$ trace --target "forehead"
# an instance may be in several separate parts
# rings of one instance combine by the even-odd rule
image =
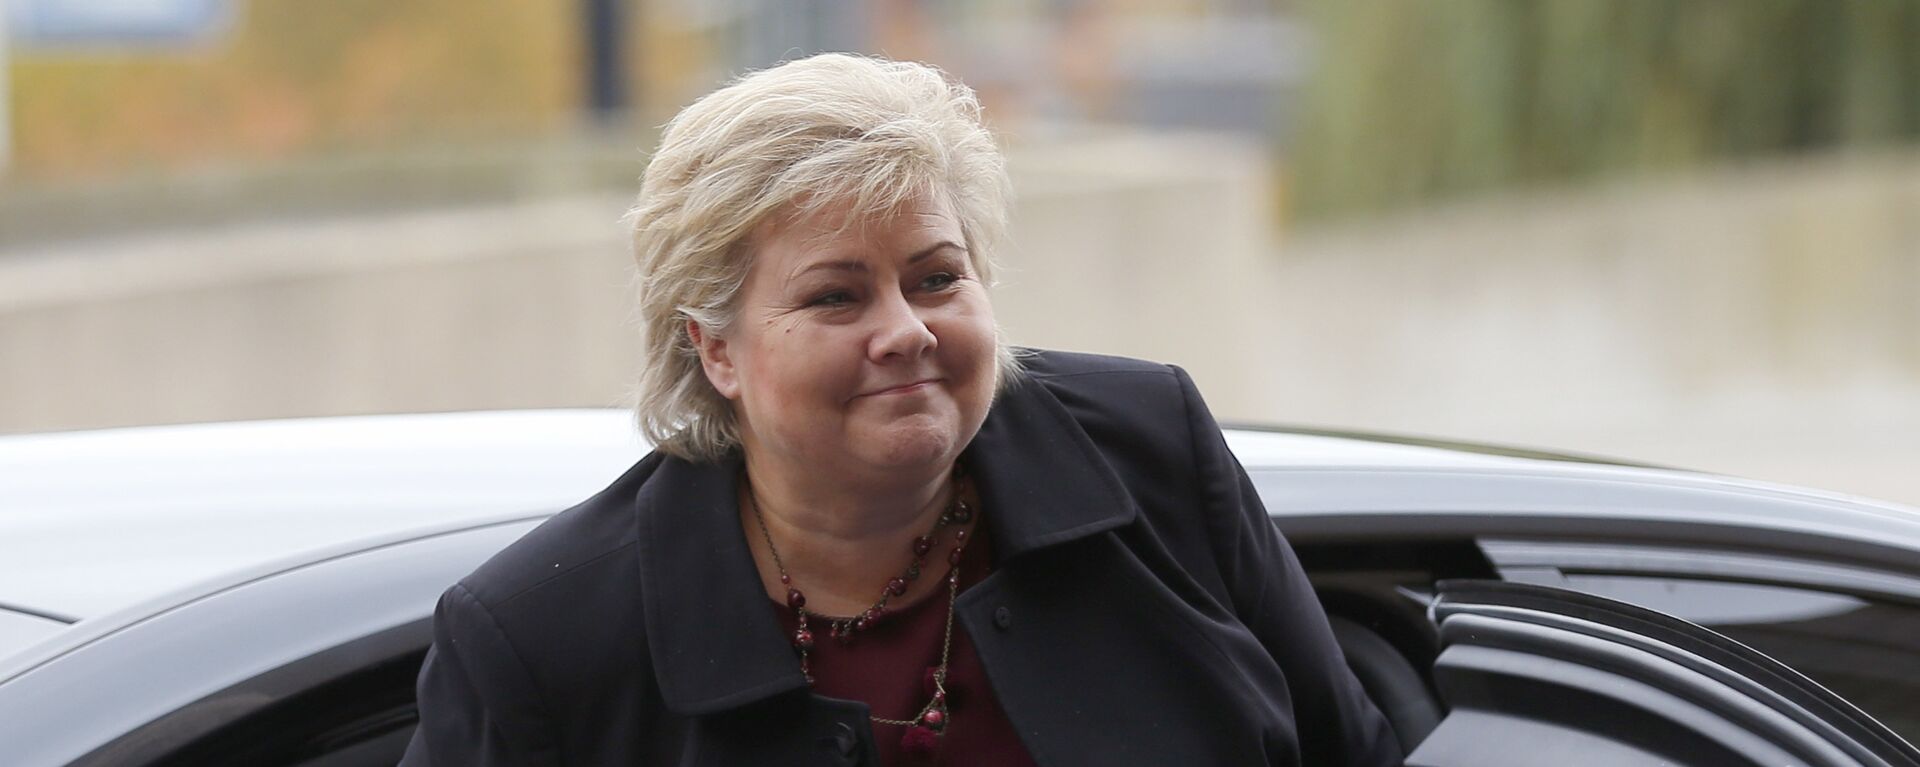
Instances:
[[[855,201],[843,200],[806,207],[792,206],[759,225],[750,240],[755,261],[786,261],[852,257],[903,255],[891,251],[903,248],[916,249],[942,239],[961,245],[962,227],[951,206],[938,195],[917,195],[889,208],[861,208]]]

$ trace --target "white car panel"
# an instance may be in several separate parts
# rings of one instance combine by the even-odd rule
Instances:
[[[0,604],[85,619],[212,577],[301,552],[380,535],[511,513],[559,511],[603,488],[647,451],[626,413],[615,411],[529,411],[525,412],[360,417],[106,430],[0,438]]]

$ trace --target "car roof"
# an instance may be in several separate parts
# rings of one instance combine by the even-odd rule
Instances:
[[[555,513],[602,489],[648,450],[627,413],[604,410],[552,410],[329,418],[116,429],[0,437],[0,605],[64,620],[87,618],[232,571],[346,543],[520,513]]]
[[[602,489],[649,450],[628,412],[615,410],[540,410],[330,418],[151,427],[0,437],[0,608],[66,623],[97,616],[233,572],[350,544],[521,514],[555,513]],[[1838,508],[1865,518],[1862,536],[1886,537],[1888,525],[1920,542],[1920,512],[1864,500],[1685,472],[1591,462],[1550,454],[1304,430],[1229,429],[1227,442],[1258,483],[1275,516],[1333,513],[1359,519],[1368,510],[1353,502],[1386,486],[1368,477],[1510,483],[1570,482],[1635,488],[1643,504],[1647,487],[1670,495],[1733,492],[1764,497],[1788,517],[1801,512],[1830,518]],[[1457,493],[1459,488],[1441,483],[1436,492]]]

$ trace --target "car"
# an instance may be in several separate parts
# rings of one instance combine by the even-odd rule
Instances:
[[[1353,670],[1387,716],[1416,765],[1920,765],[1920,582],[1920,509],[1709,474],[1573,456],[1342,432],[1231,428],[1227,440],[1310,576]],[[0,438],[0,761],[7,765],[388,765],[398,760],[414,727],[413,686],[440,591],[549,516],[596,492],[648,451],[627,413],[605,409],[336,418],[122,429]]]

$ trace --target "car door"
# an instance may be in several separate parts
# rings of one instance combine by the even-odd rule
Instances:
[[[57,647],[37,646],[0,661],[0,765],[7,767],[179,767],[228,764],[267,767],[358,767],[395,764],[403,752],[415,721],[413,683],[431,638],[430,619],[441,591],[546,518],[522,515],[485,523],[457,523],[438,529],[371,539],[261,567],[111,616],[72,625]]]
[[[1658,612],[1566,589],[1493,581],[1443,581],[1430,610],[1442,645],[1433,667],[1433,678],[1448,711],[1408,759],[1409,767],[1495,767],[1544,764],[1559,767],[1611,767],[1615,765],[1873,767],[1920,767],[1920,751],[1843,699],[1777,661],[1714,632]]]
[[[1780,661],[1850,701],[1912,743],[1920,741],[1920,561],[1907,564],[1840,559],[1778,548],[1762,551],[1630,541],[1481,538],[1479,546],[1504,579],[1569,589],[1634,604],[1704,626]]]

